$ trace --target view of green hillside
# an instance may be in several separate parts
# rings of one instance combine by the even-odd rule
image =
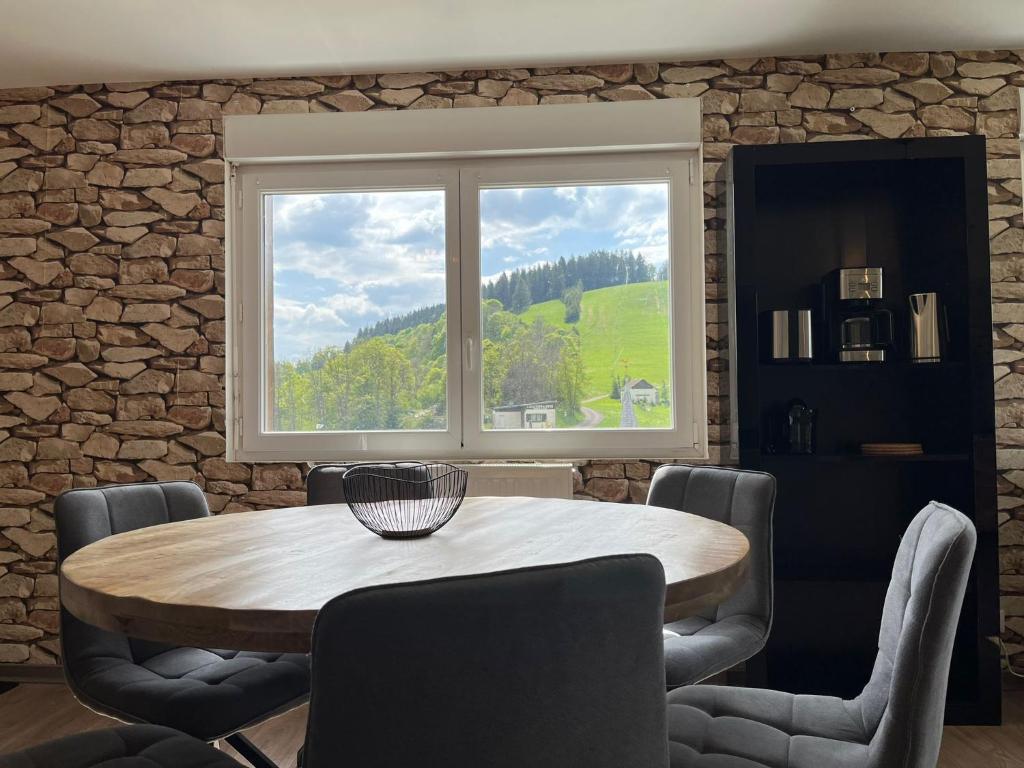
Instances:
[[[669,379],[668,338],[668,281],[650,282],[604,288],[583,293],[580,320],[575,325],[563,322],[564,306],[561,301],[549,301],[533,305],[520,316],[528,322],[538,317],[554,327],[569,328],[574,325],[579,329],[590,394],[608,394],[613,371],[622,376],[627,365],[632,378],[645,378],[658,386]]]
[[[578,328],[586,378],[584,406],[602,414],[599,428],[615,428],[619,426],[620,400],[610,398],[613,378],[645,379],[659,389],[670,384],[668,301],[668,280],[646,282],[609,287],[583,292],[579,322],[572,324],[564,322],[565,305],[560,301],[548,301],[533,305],[520,316],[528,321],[538,318],[555,328]],[[671,423],[670,406],[636,407],[638,427],[668,427]],[[559,418],[559,426],[572,426],[573,420]]]
[[[623,391],[627,382],[647,382],[645,396],[632,389],[627,427],[671,427],[668,301],[668,282],[638,255],[602,251],[512,273],[484,286],[481,314],[482,369],[485,428],[521,428],[525,425],[568,428],[619,428],[623,423]],[[361,330],[343,348],[327,347],[302,360],[275,363],[273,429],[281,431],[439,429],[447,427],[446,317],[444,305],[435,305],[383,320]],[[531,303],[531,296],[562,297]],[[570,276],[570,289],[560,288]]]

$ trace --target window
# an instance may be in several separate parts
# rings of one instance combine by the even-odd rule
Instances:
[[[484,429],[551,428],[602,429],[648,427],[658,429],[671,428],[671,346],[669,342],[668,183],[656,181],[630,184],[582,183],[545,186],[488,186],[480,188],[481,356]]]
[[[236,206],[231,249],[232,442],[234,458],[251,460],[702,456],[706,439],[701,198],[694,151],[659,152],[301,163],[240,164],[233,177]]]
[[[270,314],[267,432],[444,430],[448,427],[446,318],[445,193],[444,188],[306,193],[274,193],[263,196],[265,229],[264,246],[272,272],[268,301]]]

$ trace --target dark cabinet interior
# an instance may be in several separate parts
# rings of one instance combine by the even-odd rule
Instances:
[[[947,703],[948,722],[993,723],[999,720],[998,600],[991,325],[984,137],[968,137],[735,148],[729,160],[730,285],[733,315],[730,326],[734,448],[743,467],[771,472],[779,480],[775,525],[776,613],[768,647],[751,669],[769,687],[798,692],[856,696],[870,675],[889,572],[903,531],[915,513],[933,498],[959,509],[975,522],[980,540],[955,646]],[[882,267],[884,275],[884,309],[891,312],[894,337],[884,362],[854,363],[837,361],[826,311],[829,296],[823,278],[844,267]],[[811,308],[814,358],[803,362],[776,362],[765,348],[766,312]],[[911,361],[909,294],[937,292],[944,307],[945,345],[941,362]],[[772,435],[780,414],[797,398],[816,410],[814,453],[781,453]],[[924,451],[917,456],[864,456],[859,449],[862,443],[920,443]]]

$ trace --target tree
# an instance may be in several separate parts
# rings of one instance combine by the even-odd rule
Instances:
[[[532,304],[561,298],[565,289],[579,283],[584,291],[625,284],[650,281],[657,278],[657,269],[642,255],[627,251],[596,250],[581,256],[561,257],[557,260],[517,269],[509,273],[502,272],[499,276],[482,287],[482,296],[484,300],[497,299],[507,309],[513,309],[514,295],[520,281],[525,281],[530,294]],[[376,324],[386,332],[392,332],[408,326],[415,313],[437,312],[436,308],[428,307],[398,318],[389,318]]]
[[[416,398],[420,407],[430,411],[435,417],[442,417],[446,414],[447,400],[447,370],[441,366],[433,366],[427,372],[422,381],[416,389]]]
[[[275,365],[274,374],[274,403],[273,422],[275,431],[306,431],[313,428],[310,404],[310,389],[308,380],[300,373],[297,365],[290,362],[282,362]]]
[[[499,277],[495,283],[493,283],[494,289],[494,293],[493,298],[497,299],[505,308],[510,308],[512,292],[508,275],[503,272]]]
[[[565,307],[564,319],[566,323],[575,323],[579,321],[581,312],[581,306],[583,295],[582,285],[579,283],[563,292],[561,299]]]
[[[489,409],[503,404],[503,389],[508,370],[508,360],[504,349],[504,345],[491,339],[485,338],[482,343],[482,363],[481,367],[483,382],[483,396],[485,408]]]
[[[511,299],[511,304],[510,309],[515,313],[520,314],[530,307],[532,303],[531,292],[526,280],[522,274],[517,274],[514,283]]]
[[[360,328],[354,337],[357,342],[371,337],[396,334],[405,329],[412,328],[434,322],[445,314],[445,304],[441,303],[419,308],[407,313],[383,319],[370,326]]]
[[[579,335],[575,332],[563,341],[557,369],[556,382],[558,404],[565,415],[574,417],[579,411],[581,397],[586,383],[586,377]]]
[[[547,324],[538,317],[530,326],[520,320],[513,332],[509,334],[501,345],[500,353],[507,372],[501,384],[501,404],[517,404],[558,399],[557,381],[560,356],[568,333]]]
[[[354,347],[348,359],[355,386],[355,406],[353,410],[353,429],[399,429],[402,425],[402,417],[409,412],[413,383],[412,366],[402,351],[389,344],[381,337],[376,337]]]
[[[353,375],[349,363],[350,352],[334,355],[323,364],[321,381],[325,391],[324,398],[325,428],[332,430],[346,430],[352,428]]]
[[[565,277],[565,261],[563,257],[557,265],[553,265],[549,298],[561,297],[566,289],[567,285]]]
[[[613,375],[612,384],[610,393],[609,397],[615,400],[619,400],[621,396],[621,392],[619,379],[617,375]]]

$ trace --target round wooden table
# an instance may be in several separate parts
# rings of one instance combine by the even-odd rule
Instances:
[[[411,540],[383,540],[362,527],[342,504],[248,512],[161,525],[115,535],[82,548],[63,563],[60,579],[61,599],[66,609],[90,624],[140,638],[182,645],[265,651],[309,651],[312,628],[319,608],[336,595],[367,586],[484,573],[538,565],[566,563],[603,555],[644,552],[658,556],[666,571],[666,621],[685,617],[729,597],[745,579],[749,546],[746,536],[729,526],[675,510],[639,505],[515,497],[477,497],[466,499],[450,524],[429,537]]]

